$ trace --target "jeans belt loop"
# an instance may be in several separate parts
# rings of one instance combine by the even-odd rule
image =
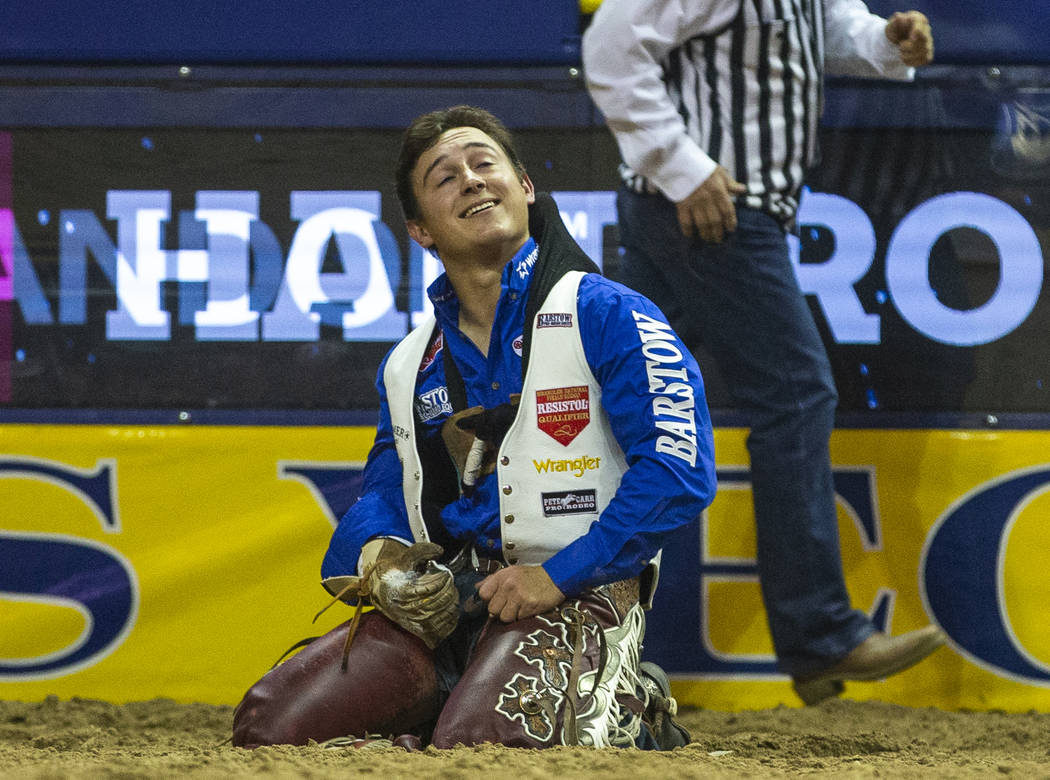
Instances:
[[[473,570],[478,573],[485,574],[491,574],[505,567],[506,564],[496,559],[488,558],[479,558],[476,549],[471,549],[471,561]]]

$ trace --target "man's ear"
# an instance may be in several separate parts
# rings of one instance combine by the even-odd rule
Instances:
[[[428,249],[434,245],[434,242],[430,235],[421,224],[414,220],[406,220],[406,226],[410,237],[418,243],[425,249]]]
[[[533,204],[535,201],[535,188],[528,175],[523,172],[521,179],[521,183],[526,194],[528,204]]]

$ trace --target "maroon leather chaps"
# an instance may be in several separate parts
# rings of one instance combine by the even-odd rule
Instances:
[[[274,668],[249,689],[234,713],[233,745],[249,748],[275,744],[305,745],[310,739],[320,742],[337,736],[409,733],[422,724],[433,721],[439,710],[439,692],[431,653],[422,641],[397,626],[376,611],[363,614],[349,653],[345,672],[342,668],[342,655],[350,621],[341,624]]]
[[[267,673],[246,695],[235,711],[233,744],[249,748],[272,744],[300,744],[342,736],[418,734],[433,725],[431,743],[439,749],[490,742],[514,747],[541,748],[572,742],[564,722],[581,703],[570,682],[601,665],[603,629],[619,625],[621,617],[612,598],[590,592],[545,614],[507,624],[491,619],[484,625],[459,681],[442,707],[432,653],[425,644],[375,611],[364,614],[348,655],[346,672],[340,666],[348,622],[337,627]],[[640,713],[642,702],[634,699],[621,703]]]

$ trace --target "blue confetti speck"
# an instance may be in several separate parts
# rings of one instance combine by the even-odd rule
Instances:
[[[869,375],[869,367],[865,364],[861,362],[859,369],[861,376],[866,377]]]
[[[37,215],[37,220],[40,225],[45,226],[50,223],[50,213],[46,210],[40,210]]]
[[[26,354],[24,349],[17,349],[15,353],[15,357],[17,362],[24,362],[26,358]]]
[[[876,300],[879,304],[883,304],[887,302],[888,297],[886,292],[882,290],[878,290],[875,295]]]
[[[261,134],[259,133],[255,133],[254,138],[255,142],[260,143],[262,142],[263,138]]]
[[[147,137],[143,137],[141,140],[141,145],[143,149],[149,150],[153,150],[153,142],[151,138]]]
[[[868,389],[866,394],[867,400],[867,407],[870,409],[877,409],[879,405],[874,389]]]
[[[89,353],[87,356],[87,360],[88,364],[94,365],[96,361],[96,357],[93,353]]]

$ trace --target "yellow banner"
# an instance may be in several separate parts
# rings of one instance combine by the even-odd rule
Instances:
[[[889,633],[902,633],[934,621],[948,633],[949,645],[915,668],[881,682],[847,684],[846,698],[886,700],[920,707],[1022,710],[1050,708],[1050,628],[1045,616],[1050,590],[1050,433],[1041,431],[839,430],[832,436],[832,460],[835,471],[843,565],[854,607],[873,615],[881,605]],[[774,660],[756,577],[714,575],[703,578],[701,637],[726,667]],[[715,437],[721,491],[702,521],[704,543],[700,565],[721,561],[754,562],[755,537],[748,484],[721,478],[748,463],[743,430],[718,430]],[[798,703],[790,691],[788,678],[730,670],[703,675],[686,674],[674,680],[679,702],[715,709],[748,709]]]
[[[294,641],[322,633],[349,616],[349,608],[338,604],[312,625],[311,618],[329,599],[319,584],[319,565],[337,516],[355,495],[373,431],[367,428],[190,426],[4,425],[0,435],[0,699],[38,700],[49,694],[127,701],[158,697],[232,704]],[[950,708],[1050,709],[1050,636],[1043,606],[1050,598],[1050,433],[1044,432],[838,430],[832,440],[844,566],[853,602],[897,634],[934,620],[950,635],[950,645],[919,666],[884,682],[848,685],[847,696]],[[666,570],[656,606],[698,622],[696,631],[650,636],[646,646],[686,660],[671,670],[680,703],[716,709],[746,709],[798,703],[786,678],[776,673],[753,565],[755,547],[743,430],[716,431],[720,493],[700,524],[701,549],[685,552],[698,568]],[[660,599],[684,584],[696,591],[695,601]]]
[[[129,701],[161,696],[183,701],[236,703],[247,688],[294,642],[323,632],[349,617],[349,608],[337,604],[313,625],[310,618],[329,601],[320,583],[320,563],[335,521],[308,470],[360,470],[375,432],[356,428],[182,427],[0,426],[0,506],[4,507],[0,533],[0,556],[16,544],[50,563],[49,550],[74,542],[88,547],[56,550],[55,561],[69,560],[70,576],[84,580],[88,574],[77,574],[78,558],[95,551],[120,587],[120,567],[126,569],[132,590],[126,626],[103,626],[116,633],[108,645],[70,667],[36,669],[84,639],[84,632],[124,619],[122,602],[100,604],[94,617],[67,595],[11,593],[11,560],[0,560],[0,698],[35,700],[51,694]],[[113,507],[110,519],[100,508],[108,488]],[[73,483],[96,474],[94,490]],[[29,582],[53,591],[62,584]]]

